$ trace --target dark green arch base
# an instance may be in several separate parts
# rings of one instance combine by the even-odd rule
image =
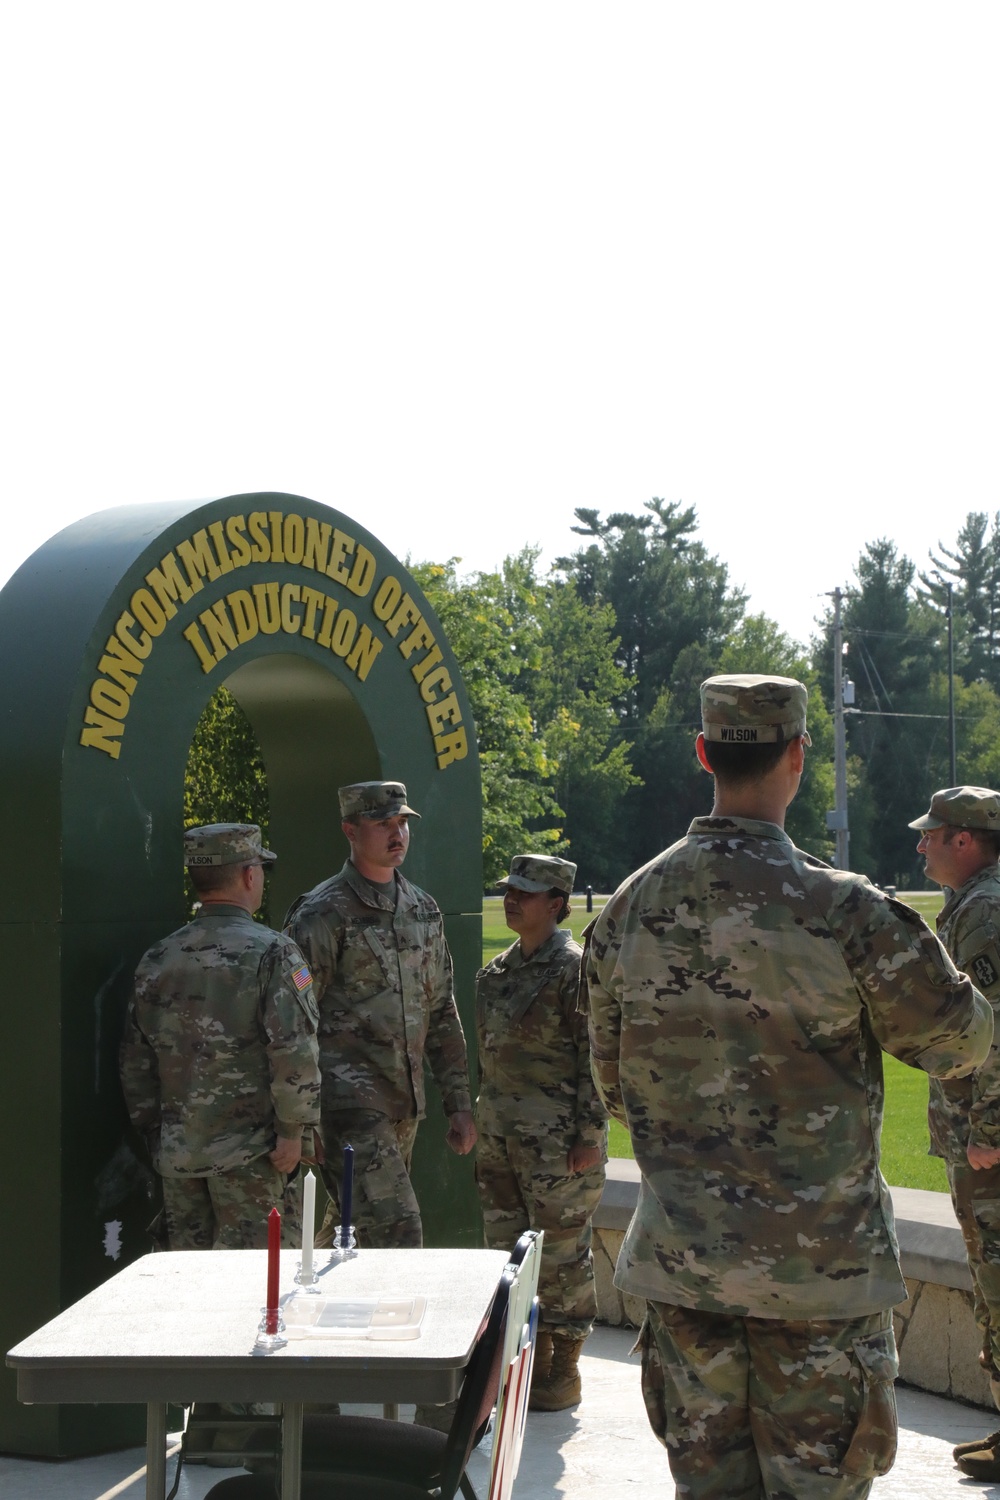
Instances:
[[[271,798],[270,839],[280,858],[272,883],[272,911],[338,868],[346,855],[335,792],[346,780],[401,778],[422,818],[415,828],[405,873],[435,896],[444,911],[463,1023],[473,1047],[473,978],[481,960],[481,786],[472,720],[459,671],[436,618],[403,566],[370,533],[339,512],[300,497],[258,493],[202,503],[129,507],[101,512],[67,528],[34,553],[0,593],[0,761],[5,797],[5,856],[0,865],[0,963],[4,1042],[2,1102],[4,1142],[0,1350],[5,1350],[149,1247],[145,1227],[152,1215],[149,1174],[134,1152],[117,1078],[117,1047],[132,971],[145,948],[186,919],[181,854],[183,774],[192,734],[209,697],[225,682],[251,720],[263,751]],[[4,1370],[0,1401],[0,1451],[66,1456],[137,1440],[142,1425],[132,1408],[19,1407],[12,1372]],[[446,1151],[440,1099],[431,1091],[414,1167],[428,1244],[479,1244],[480,1228],[470,1162]]]

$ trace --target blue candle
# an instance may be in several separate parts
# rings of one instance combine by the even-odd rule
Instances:
[[[354,1152],[352,1145],[348,1144],[344,1147],[344,1159],[341,1195],[341,1248],[345,1250],[350,1246],[350,1231],[352,1219],[353,1165]]]

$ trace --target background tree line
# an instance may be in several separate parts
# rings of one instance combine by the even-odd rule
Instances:
[[[717,671],[771,671],[800,677],[811,685],[810,728],[815,743],[810,772],[788,824],[794,838],[820,853],[829,848],[824,815],[832,799],[832,723],[808,655],[764,615],[747,614],[745,596],[729,583],[726,566],[698,541],[695,510],[654,498],[639,514],[577,510],[579,546],[542,577],[531,549],[507,558],[500,571],[459,577],[455,558],[444,566],[418,565],[413,571],[442,620],[463,672],[477,724],[484,784],[484,874],[488,885],[505,873],[511,854],[531,848],[562,854],[578,862],[578,884],[607,890],[683,833],[692,817],[710,806],[711,784],[695,759],[693,740],[700,726],[698,689],[703,678]]]
[[[922,572],[890,542],[884,539],[864,546],[844,606],[845,668],[856,685],[856,711],[848,715],[850,863],[880,883],[918,889],[927,883],[908,821],[924,810],[933,789],[950,784],[948,710],[947,585],[952,584],[954,644],[957,782],[991,786],[1000,785],[1000,514],[969,513],[950,547],[941,545]],[[828,613],[812,652],[828,702],[832,700],[832,613]]]
[[[794,642],[765,614],[747,612],[745,595],[730,583],[726,565],[698,540],[695,509],[653,498],[639,513],[577,510],[576,548],[543,572],[531,547],[510,555],[498,570],[462,574],[459,558],[410,566],[441,620],[461,667],[476,722],[483,776],[485,882],[490,885],[505,872],[511,855],[529,848],[563,854],[579,864],[578,883],[606,891],[683,833],[692,817],[710,807],[711,784],[694,757],[699,682],[715,672],[768,671],[798,677],[809,685],[812,746],[801,792],[789,813],[788,832],[803,848],[827,858],[833,851],[824,816],[833,803],[832,608],[808,646]],[[922,573],[884,539],[863,547],[844,601],[845,673],[856,683],[856,710],[848,719],[851,864],[875,880],[913,888],[925,884],[909,822],[948,779],[947,583],[954,595],[958,780],[991,785],[1000,783],[1000,518],[971,512],[951,546],[941,546]],[[266,823],[266,780],[251,730],[231,696],[222,688],[208,708],[192,747],[185,808],[186,822],[249,817]]]

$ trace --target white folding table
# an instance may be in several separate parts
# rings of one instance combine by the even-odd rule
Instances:
[[[190,1405],[193,1401],[282,1404],[282,1494],[285,1500],[300,1500],[303,1403],[350,1402],[354,1403],[445,1402],[455,1398],[508,1255],[502,1251],[455,1249],[364,1250],[342,1263],[317,1252],[318,1284],[329,1308],[381,1299],[423,1299],[417,1337],[408,1328],[387,1337],[370,1328],[291,1338],[284,1347],[263,1355],[254,1348],[266,1291],[267,1254],[263,1251],[185,1251],[149,1255],[127,1267],[9,1351],[6,1362],[17,1371],[18,1398],[24,1402],[146,1403],[147,1407],[147,1500],[164,1500],[166,1484],[166,1414],[168,1404]],[[294,1293],[298,1251],[281,1251],[281,1301]]]

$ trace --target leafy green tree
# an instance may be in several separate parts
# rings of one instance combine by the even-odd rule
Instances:
[[[807,716],[812,747],[806,753],[805,771],[798,795],[788,810],[786,829],[793,841],[808,852],[825,859],[833,858],[834,845],[826,826],[826,812],[833,807],[835,793],[833,760],[834,736],[832,716],[824,700],[818,674],[808,659],[802,646],[793,640],[771,619],[763,614],[747,615],[722,650],[717,669],[720,673],[767,673],[796,678],[807,686],[809,693]]]
[[[680,650],[665,684],[636,730],[636,764],[646,778],[647,786],[632,794],[632,819],[627,826],[632,840],[623,869],[618,870],[618,880],[684,835],[693,817],[707,813],[711,804],[712,784],[696,758],[695,742],[700,726],[700,683],[716,671],[716,663],[706,646],[694,642]],[[644,827],[638,820],[647,819]]]
[[[265,845],[269,818],[268,786],[261,751],[252,727],[234,696],[224,687],[220,687],[209,701],[196,727],[187,761],[184,794],[184,828],[217,822],[257,823],[261,827]]]
[[[614,868],[613,853],[617,843],[620,806],[626,793],[638,780],[631,768],[631,744],[620,736],[616,703],[628,687],[626,676],[613,657],[617,641],[611,606],[586,605],[572,582],[552,578],[539,585],[535,594],[539,631],[538,663],[522,674],[518,684],[528,701],[533,721],[544,742],[553,777],[553,792],[564,813],[568,854],[578,865],[578,882],[605,889]]]
[[[224,687],[220,687],[208,702],[195,729],[185,771],[183,817],[185,829],[212,823],[257,823],[261,828],[264,847],[268,845],[269,799],[266,772],[258,741],[251,725],[234,696]],[[267,892],[258,919],[267,921]]]
[[[947,583],[952,583],[956,670],[967,684],[981,679],[1000,689],[1000,514],[994,517],[991,531],[989,518],[986,512],[969,512],[960,530],[953,550],[939,544],[940,555],[929,554],[934,567],[920,574],[924,598],[942,612],[947,608]]]
[[[483,779],[484,873],[489,885],[506,872],[512,854],[531,848],[577,857],[577,844],[597,843],[614,802],[635,779],[629,764],[629,745],[620,738],[614,702],[627,686],[614,658],[613,612],[602,606],[586,606],[570,581],[536,576],[537,549],[527,548],[505,560],[500,570],[459,577],[456,558],[445,564],[419,564],[411,570],[438,614],[460,665],[476,723]]]
[[[873,841],[875,829],[875,808],[873,792],[866,773],[866,765],[861,756],[848,754],[846,769],[848,816],[850,834],[849,845],[849,864],[851,869],[866,873],[874,871],[877,867],[876,849]]]
[[[922,864],[915,854],[912,830],[908,829],[914,795],[928,797],[935,774],[936,723],[928,707],[932,679],[942,662],[941,615],[914,592],[914,563],[899,554],[894,543],[884,538],[865,547],[856,566],[856,581],[843,606],[843,625],[856,692],[856,713],[847,717],[848,743],[858,768],[851,822],[851,864],[878,882],[906,888],[923,884]],[[819,660],[827,700],[832,702],[832,614],[828,614]]]
[[[692,741],[699,725],[698,685],[715,670],[722,648],[744,613],[745,595],[729,585],[727,568],[696,539],[696,510],[654,499],[646,503],[643,515],[616,511],[603,520],[595,509],[578,509],[575,533],[589,539],[588,544],[556,564],[575,583],[585,603],[613,608],[619,642],[614,655],[628,685],[616,701],[620,737],[634,743],[632,761],[640,782],[625,795],[616,819],[616,838],[608,850],[610,883],[614,884],[682,834],[694,813],[704,810],[705,788],[692,754]]]
[[[556,565],[576,581],[581,597],[589,604],[611,604],[619,638],[616,657],[630,685],[619,706],[626,728],[644,720],[670,678],[675,661],[684,647],[698,643],[714,655],[742,617],[746,595],[729,585],[726,566],[708,553],[703,544],[695,539],[696,509],[655,498],[645,503],[645,515],[617,512],[601,520],[598,510],[579,508],[575,513],[580,524],[571,530],[594,540],[571,556],[559,559]]]
[[[957,678],[955,684],[957,782],[990,787],[1000,786],[1000,695],[985,681],[964,682]],[[946,672],[937,672],[931,680],[926,711],[934,715],[931,772],[928,794],[950,782],[948,751],[948,682]]]
[[[554,771],[543,738],[537,734],[528,702],[517,684],[523,673],[539,667],[542,655],[534,616],[533,555],[530,551],[507,559],[499,572],[459,577],[456,557],[443,564],[411,564],[411,571],[442,622],[449,643],[460,665],[476,724],[482,777],[484,880],[490,886],[506,872],[511,855],[530,842],[539,849],[555,853],[563,848],[561,812],[552,787]]]

